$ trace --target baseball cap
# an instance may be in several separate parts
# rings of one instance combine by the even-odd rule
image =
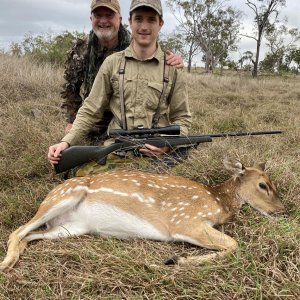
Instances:
[[[101,7],[106,7],[110,9],[116,13],[120,14],[120,5],[118,0],[92,0],[91,5],[91,12],[93,12],[96,8]]]
[[[132,0],[130,8],[130,12],[131,12],[139,7],[144,6],[145,6],[149,7],[153,9],[161,16],[163,15],[161,1],[159,0]]]

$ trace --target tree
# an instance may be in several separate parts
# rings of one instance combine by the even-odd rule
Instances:
[[[299,72],[300,70],[300,49],[293,49],[295,50],[291,50],[290,54],[289,52],[290,61],[295,63],[296,65],[296,71]]]
[[[179,29],[185,37],[185,40],[189,46],[188,53],[188,65],[190,70],[193,56],[201,49],[205,63],[205,67],[207,72],[214,69],[218,63],[223,64],[227,57],[229,52],[236,49],[236,43],[238,39],[238,35],[240,23],[239,22],[240,12],[229,7],[224,8],[224,4],[228,0],[176,0],[174,1],[168,0],[168,5],[180,24]]]
[[[185,42],[187,50],[188,72],[190,72],[192,64],[193,57],[200,53],[200,48],[196,41],[196,35],[198,20],[200,16],[199,12],[200,12],[202,8],[198,2],[202,2],[198,0],[191,0],[187,1],[183,0],[167,0],[167,5],[180,25],[176,29],[183,38],[183,42]]]
[[[218,62],[222,67],[230,51],[236,51],[240,24],[240,12],[230,7],[224,7],[225,0],[223,2],[216,0],[207,0],[203,2],[205,8],[205,12],[197,26],[197,40],[204,54],[205,66],[206,71],[213,71]]]
[[[286,5],[286,0],[246,0],[246,4],[254,13],[254,22],[256,31],[255,36],[243,35],[243,36],[254,39],[256,42],[256,51],[254,63],[253,76],[257,78],[258,72],[258,68],[260,52],[261,45],[263,36],[265,32],[268,27],[276,22],[279,14],[278,8]],[[274,19],[271,22],[271,16],[274,15]]]
[[[280,59],[276,55],[271,53],[267,53],[265,57],[259,64],[260,69],[263,71],[273,73],[277,70],[279,70],[276,67],[276,62]]]
[[[175,53],[179,54],[184,58],[182,59],[187,60],[188,58],[188,54],[185,48],[184,38],[182,34],[173,32],[174,33],[168,34],[162,34],[160,37],[160,44],[162,48],[164,51],[168,49],[174,52]]]
[[[254,62],[253,58],[254,56],[253,52],[249,51],[247,51],[243,53],[243,55],[238,62],[239,62],[241,71],[242,70],[249,71],[251,70],[252,63],[254,66]]]
[[[236,62],[233,60],[227,60],[225,63],[225,64],[228,68],[230,70],[238,71],[238,62]]]
[[[288,71],[290,63],[288,57],[289,52],[296,48],[295,43],[300,40],[299,28],[288,28],[287,24],[282,24],[276,27],[276,24],[272,24],[266,31],[267,46],[270,48],[270,53],[268,53],[269,59],[272,57],[273,63],[273,71],[279,71],[283,70]]]
[[[10,52],[14,55],[25,55],[29,57],[38,63],[50,63],[56,65],[63,65],[66,58],[66,53],[72,45],[72,41],[77,38],[81,38],[85,35],[83,33],[73,32],[73,33],[66,31],[61,34],[56,35],[49,33],[40,34],[35,36],[30,33],[25,35],[23,40],[20,44],[16,43],[12,43],[10,47]]]
[[[22,55],[22,48],[20,44],[13,42],[12,42],[10,46],[10,51],[8,52],[12,53],[10,54],[17,57],[21,57]]]

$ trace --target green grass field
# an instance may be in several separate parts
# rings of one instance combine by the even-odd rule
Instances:
[[[262,77],[255,79],[237,74],[223,76],[187,74],[193,119],[192,133],[215,133],[232,131],[284,130],[283,135],[219,139],[199,146],[187,161],[169,172],[187,177],[206,184],[217,184],[229,178],[222,165],[225,156],[239,159],[247,166],[263,162],[267,162],[267,172],[275,184],[289,215],[287,219],[268,219],[245,205],[234,221],[218,228],[239,242],[238,251],[219,260],[193,267],[172,267],[163,265],[163,260],[171,255],[192,255],[210,253],[210,251],[182,243],[166,243],[142,240],[125,241],[89,236],[52,241],[39,241],[31,243],[13,270],[7,273],[0,273],[0,299],[204,299],[300,299],[300,199],[300,77]],[[62,82],[62,70],[55,70],[48,66],[37,66],[26,60],[0,55],[0,206],[0,258],[4,258],[7,248],[6,242],[10,233],[31,218],[48,192],[63,179],[55,175],[46,158],[48,147],[63,136],[64,122],[60,109],[60,89]],[[161,265],[160,269],[153,265]]]

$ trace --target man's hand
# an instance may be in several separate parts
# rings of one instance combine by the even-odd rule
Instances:
[[[145,144],[143,148],[139,149],[140,152],[144,155],[152,157],[157,157],[165,154],[169,152],[170,150],[170,148],[166,146],[161,148],[156,147],[152,145],[146,144]]]
[[[183,60],[181,56],[173,53],[169,50],[167,50],[166,53],[166,61],[168,65],[174,66],[178,69],[182,69],[184,67]]]
[[[48,155],[48,159],[52,166],[56,164],[58,164],[59,160],[60,160],[61,152],[69,147],[69,144],[65,142],[60,142],[60,143],[53,145],[49,147]]]
[[[67,123],[66,127],[65,128],[65,134],[69,133],[69,132],[71,129],[73,125],[72,123]]]

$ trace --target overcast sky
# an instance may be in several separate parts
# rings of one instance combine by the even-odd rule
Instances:
[[[66,30],[71,31],[88,32],[90,29],[90,0],[0,0],[1,5],[0,14],[0,48],[8,49],[11,42],[21,42],[25,34],[41,34],[47,32],[60,33]],[[300,0],[287,0],[287,6],[280,11],[280,18],[287,17],[289,26],[300,28],[300,19],[299,15],[300,9]],[[243,32],[250,34],[253,26],[252,24],[253,16],[252,12],[249,7],[245,5],[245,0],[229,0],[230,5],[242,11],[244,15],[242,19]],[[166,1],[162,0],[164,8],[164,17],[165,23],[162,32],[169,33],[176,27],[176,20],[165,5]],[[243,38],[239,44],[240,49],[239,52],[242,53],[248,50],[255,52],[255,40]],[[124,24],[127,23],[130,0],[120,0]]]

